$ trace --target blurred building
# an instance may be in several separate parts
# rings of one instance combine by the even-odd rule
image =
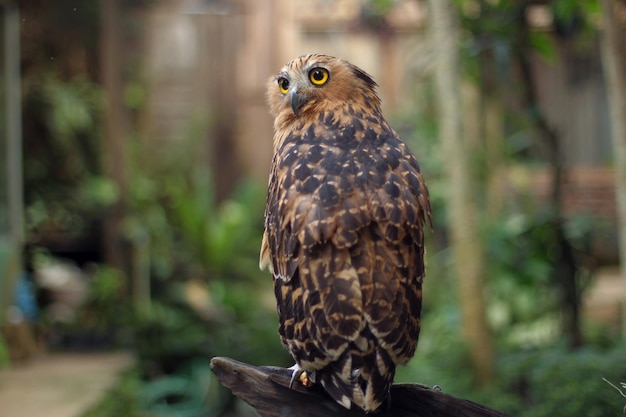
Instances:
[[[182,0],[160,3],[146,12],[145,70],[149,84],[150,96],[146,112],[144,136],[158,140],[180,138],[188,128],[190,119],[208,117],[215,141],[212,160],[218,172],[227,177],[235,165],[241,172],[258,177],[266,177],[271,157],[271,122],[265,102],[266,83],[285,63],[299,55],[313,52],[324,53],[344,58],[367,70],[379,83],[384,105],[388,111],[393,111],[411,99],[408,84],[409,71],[425,61],[419,53],[422,43],[425,16],[424,7],[420,2],[406,0],[398,2],[386,17],[369,10],[358,0],[333,1],[251,0],[226,1]]]

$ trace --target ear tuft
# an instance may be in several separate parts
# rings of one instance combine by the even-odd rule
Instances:
[[[373,90],[378,86],[371,76],[361,69],[356,66],[352,64],[349,64],[350,68],[354,75],[365,82],[367,86]]]

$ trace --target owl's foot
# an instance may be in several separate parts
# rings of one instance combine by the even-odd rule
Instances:
[[[287,369],[293,370],[292,375],[290,381],[289,388],[292,388],[294,382],[297,378],[304,387],[311,387],[314,383],[314,379],[310,378],[308,373],[300,368],[296,363],[291,367]]]

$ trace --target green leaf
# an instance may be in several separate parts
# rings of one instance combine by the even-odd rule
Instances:
[[[536,52],[545,60],[549,63],[555,63],[557,53],[552,41],[548,33],[544,32],[532,31],[534,32],[530,32],[530,37],[529,42],[535,52]]]

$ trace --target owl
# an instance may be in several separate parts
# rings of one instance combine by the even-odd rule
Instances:
[[[267,99],[274,121],[273,154],[269,180],[260,263],[262,269],[267,267],[272,274],[278,314],[280,340],[296,361],[294,372],[305,385],[319,383],[335,401],[347,408],[355,405],[369,413],[387,403],[397,364],[407,363],[414,354],[419,334],[424,272],[424,227],[431,214],[428,192],[417,161],[383,116],[375,82],[367,73],[346,61],[325,55],[302,55],[285,65],[268,83]]]

